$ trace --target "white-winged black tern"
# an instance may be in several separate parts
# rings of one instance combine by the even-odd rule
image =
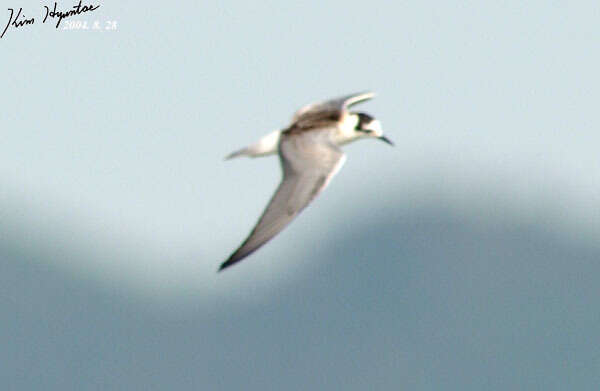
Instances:
[[[377,138],[393,146],[391,141],[383,135],[380,122],[366,113],[348,111],[351,106],[373,98],[374,94],[370,92],[363,92],[349,95],[305,106],[296,112],[287,128],[275,131],[262,138],[256,143],[228,155],[226,159],[242,156],[255,157],[278,153],[283,171],[283,179],[252,232],[236,251],[224,262],[220,265],[219,271],[224,269],[240,261],[252,253],[280,232],[327,186],[331,179],[339,170],[347,158],[338,146],[363,138]]]

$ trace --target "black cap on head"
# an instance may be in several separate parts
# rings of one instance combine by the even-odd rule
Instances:
[[[365,113],[359,112],[361,113],[356,113],[358,117],[358,122],[355,128],[358,130],[365,129],[363,128],[375,119],[371,116]]]

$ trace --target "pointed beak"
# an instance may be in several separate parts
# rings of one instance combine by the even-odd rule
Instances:
[[[382,135],[378,137],[377,138],[383,141],[392,146],[394,146],[394,144],[390,139],[389,140],[386,136]]]

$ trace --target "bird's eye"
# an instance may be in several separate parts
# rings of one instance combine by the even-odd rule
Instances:
[[[365,129],[365,125],[366,127],[373,119],[372,117],[364,113],[357,113],[358,117],[358,120],[356,126],[356,130],[359,131],[366,133],[370,133],[373,132],[369,129]]]

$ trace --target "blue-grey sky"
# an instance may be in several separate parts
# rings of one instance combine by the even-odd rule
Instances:
[[[102,380],[113,389],[191,388],[230,389],[237,386],[309,389],[364,389],[379,381],[379,388],[443,389],[591,389],[600,379],[597,332],[599,323],[600,146],[599,7],[598,3],[505,2],[501,3],[343,2],[288,4],[273,2],[181,2],[176,6],[155,2],[133,5],[101,0],[99,9],[70,20],[117,24],[114,31],[60,30],[42,22],[45,2],[9,2],[0,11],[0,26],[5,27],[10,8],[22,8],[35,25],[8,29],[1,41],[0,244],[8,329],[2,337],[16,355],[8,372],[20,389],[35,389],[46,383],[58,389],[93,389]],[[277,158],[223,161],[225,155],[286,124],[293,112],[304,103],[362,90],[375,90],[378,98],[360,107],[380,119],[395,148],[370,140],[345,147],[349,160],[327,189],[284,233],[231,270],[217,275],[216,268],[246,237],[276,186],[281,174]],[[20,376],[17,372],[37,367],[38,377]],[[124,349],[108,347],[107,333]],[[109,377],[119,367],[122,376]]]

